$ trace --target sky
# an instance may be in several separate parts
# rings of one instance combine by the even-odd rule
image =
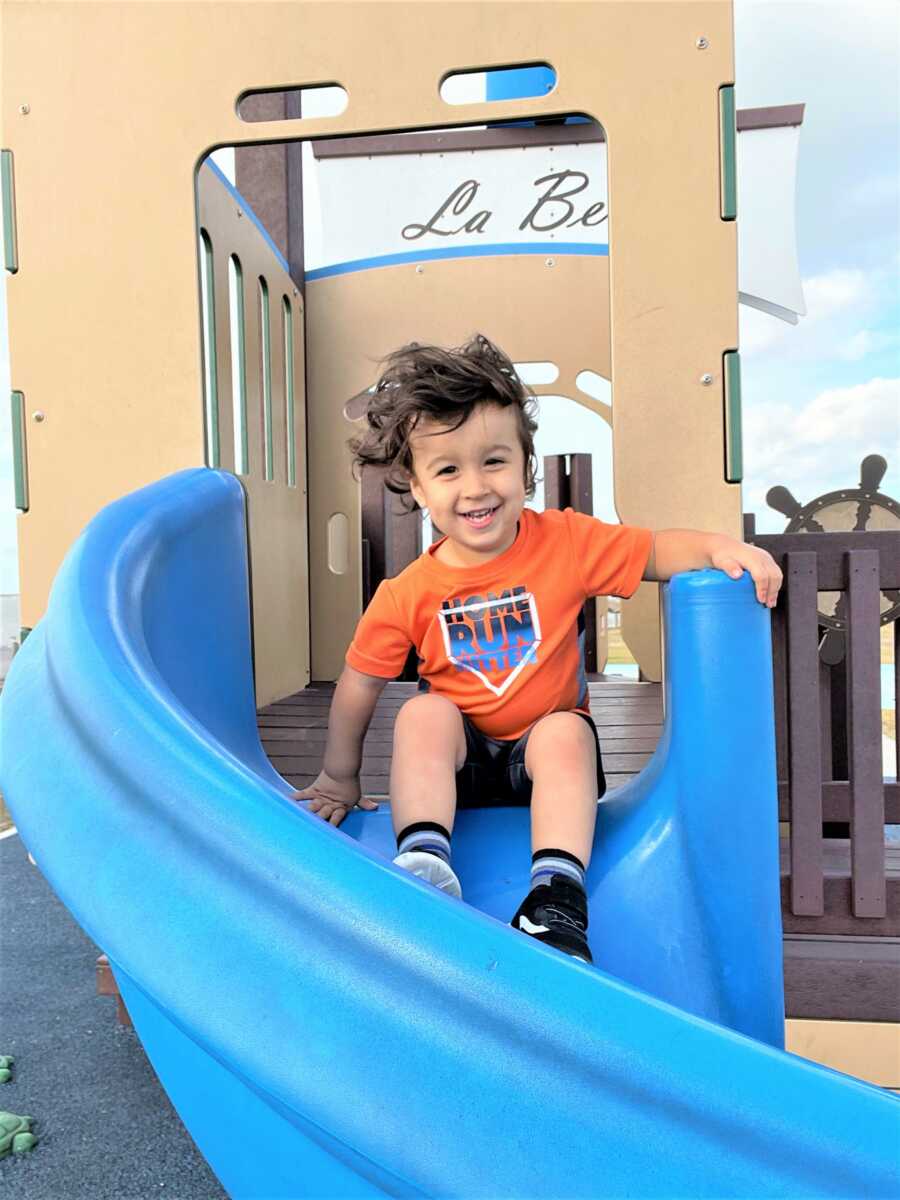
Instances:
[[[827,491],[857,485],[861,458],[880,452],[890,464],[881,489],[900,501],[900,2],[890,0],[734,0],[736,107],[806,104],[800,139],[797,191],[798,258],[807,312],[796,327],[743,305],[739,306],[744,440],[744,510],[756,513],[759,532],[781,532],[786,519],[766,507],[765,493],[774,484],[785,484],[802,504]],[[9,404],[0,405],[0,595],[18,591]],[[582,424],[592,414],[568,404],[553,413],[554,453],[584,445]],[[4,282],[0,289],[0,396],[11,391]],[[549,416],[553,401],[545,401],[542,415]]]

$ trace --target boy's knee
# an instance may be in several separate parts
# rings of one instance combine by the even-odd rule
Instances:
[[[556,712],[548,715],[536,723],[529,736],[526,748],[525,765],[530,776],[534,767],[548,762],[552,765],[571,763],[574,756],[584,755],[593,761],[595,754],[594,735],[584,718],[572,712]]]
[[[394,732],[395,745],[399,739],[410,737],[423,744],[432,739],[454,742],[457,770],[465,760],[466,742],[462,716],[459,709],[449,700],[441,696],[423,693],[412,698],[402,706],[395,721]]]

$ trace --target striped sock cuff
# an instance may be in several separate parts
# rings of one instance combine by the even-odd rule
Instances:
[[[577,857],[567,851],[556,848],[549,848],[534,852],[531,871],[531,888],[544,884],[549,884],[553,875],[558,874],[564,875],[583,889],[585,884],[585,867]]]
[[[432,853],[450,865],[450,834],[446,828],[435,822],[418,822],[405,827],[397,836],[398,854],[414,851]]]

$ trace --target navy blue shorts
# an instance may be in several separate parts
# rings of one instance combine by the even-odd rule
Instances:
[[[500,740],[489,737],[480,731],[466,716],[462,715],[466,739],[466,757],[463,767],[456,773],[457,807],[461,809],[506,806],[530,806],[533,785],[525,766],[526,745],[533,726],[517,740]],[[593,731],[596,750],[597,798],[607,791],[597,730],[591,716],[578,712]]]

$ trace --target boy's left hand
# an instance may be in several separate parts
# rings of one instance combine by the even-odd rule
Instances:
[[[711,566],[737,579],[745,568],[749,572],[755,584],[757,599],[768,607],[773,608],[776,604],[783,577],[781,571],[772,556],[765,550],[734,539],[723,536],[722,541],[710,553]]]

